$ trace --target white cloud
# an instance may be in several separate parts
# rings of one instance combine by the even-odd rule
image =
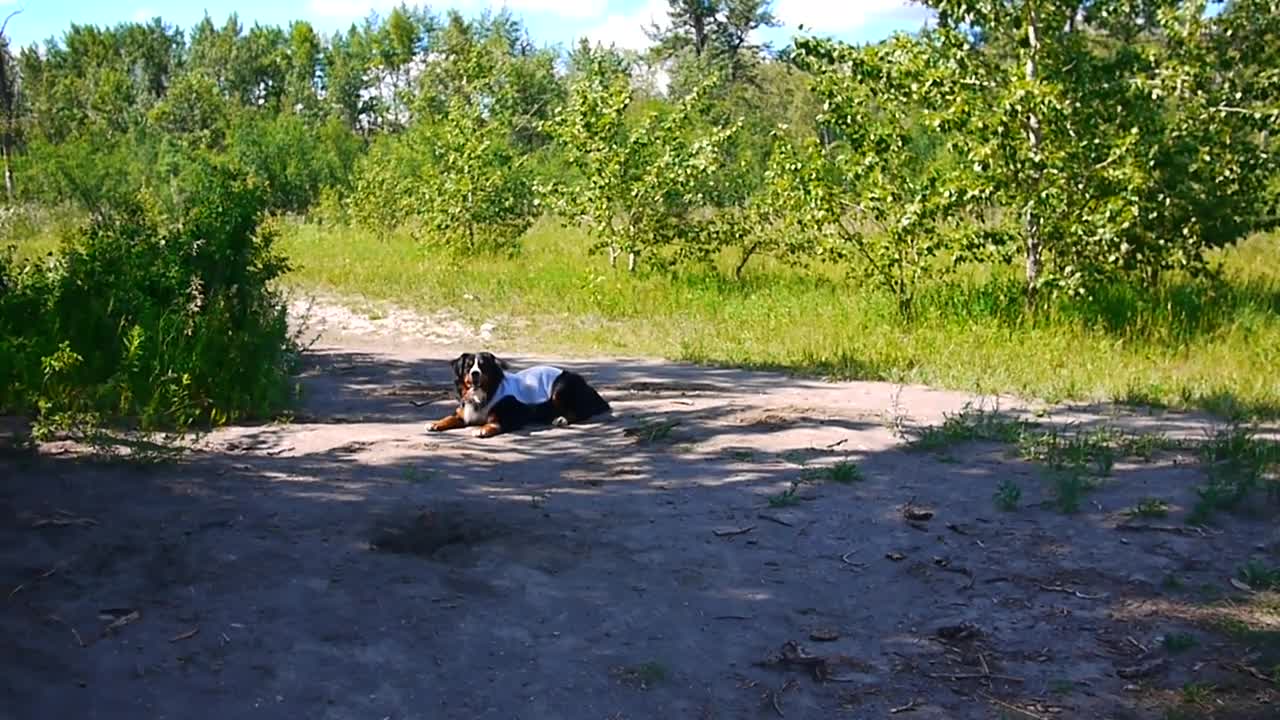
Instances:
[[[665,0],[646,0],[643,6],[631,12],[609,14],[584,34],[593,43],[599,43],[607,46],[612,44],[621,49],[638,50],[648,49],[652,44],[645,31],[654,23],[665,27],[669,22],[669,3]]]
[[[911,0],[848,0],[838,3],[827,0],[778,0],[775,7],[775,15],[788,26],[792,28],[803,25],[806,31],[839,34],[860,30],[873,23],[890,22],[897,24],[913,23],[919,21],[922,25],[930,16],[930,10]]]
[[[132,18],[134,22],[140,23],[144,23],[149,21],[160,14],[150,8],[144,7],[136,10],[134,13]]]

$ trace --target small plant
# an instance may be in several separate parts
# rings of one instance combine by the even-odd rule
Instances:
[[[671,420],[660,421],[644,420],[635,427],[625,430],[624,434],[636,438],[636,442],[642,444],[655,444],[669,440],[675,427],[679,424],[679,421]]]
[[[1267,495],[1273,499],[1280,499],[1280,484],[1272,478],[1273,468],[1280,464],[1280,444],[1257,438],[1253,429],[1238,423],[1217,431],[1199,446],[1200,459],[1207,465],[1210,478],[1207,485],[1197,489],[1199,499],[1188,519],[1192,524],[1205,524],[1217,511],[1233,511],[1239,508],[1261,484],[1267,483]]]
[[[987,410],[967,404],[959,414],[946,414],[941,425],[924,428],[909,446],[913,450],[936,451],[955,444],[978,441],[1018,442],[1032,424],[1004,416],[996,410]]]
[[[430,479],[434,472],[433,470],[424,470],[416,466],[407,466],[402,471],[402,476],[405,481],[409,483],[419,483]]]
[[[800,502],[800,498],[798,493],[799,483],[793,481],[790,487],[784,491],[768,498],[769,507],[780,508],[792,506]]]
[[[842,461],[830,466],[810,469],[805,472],[806,479],[812,481],[823,480],[843,484],[851,484],[865,479],[859,467],[851,461]]]
[[[1056,473],[1054,488],[1055,503],[1059,511],[1064,514],[1073,514],[1079,511],[1084,495],[1094,487],[1087,477],[1079,473],[1066,470],[1061,470]]]
[[[1168,590],[1180,590],[1184,588],[1185,584],[1181,578],[1173,574],[1167,574],[1162,581],[1162,587]]]
[[[1055,469],[1070,469],[1078,473],[1089,473],[1101,477],[1111,473],[1117,454],[1115,446],[1119,435],[1105,428],[1086,433],[1070,434],[1057,430],[1024,434],[1019,442],[1023,458],[1047,465]]]
[[[1197,643],[1195,636],[1184,632],[1166,634],[1162,641],[1163,646],[1169,653],[1174,654],[1180,653],[1188,650],[1194,647]]]
[[[650,661],[634,666],[613,667],[612,674],[625,683],[638,689],[645,690],[667,679],[669,675],[667,668],[661,663],[654,661]]]
[[[1169,506],[1165,501],[1154,498],[1144,498],[1133,508],[1125,512],[1131,517],[1154,518],[1164,518],[1168,516],[1169,510]]]
[[[1002,511],[1009,512],[1016,510],[1019,506],[1022,493],[1021,489],[1014,481],[1006,478],[1000,482],[994,495],[994,501],[997,508]]]
[[[1188,683],[1182,687],[1182,701],[1187,704],[1202,705],[1208,704],[1211,700],[1214,688],[1210,685],[1202,683]]]
[[[1238,571],[1238,578],[1255,590],[1280,590],[1280,567],[1270,567],[1256,560],[1251,560]]]
[[[1055,679],[1049,682],[1049,691],[1056,695],[1067,695],[1074,691],[1076,686],[1075,682],[1068,679]]]

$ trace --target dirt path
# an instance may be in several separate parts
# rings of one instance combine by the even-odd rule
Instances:
[[[1193,717],[1276,717],[1280,694],[1260,677],[1280,658],[1258,653],[1258,639],[1274,643],[1280,615],[1256,612],[1229,578],[1252,555],[1277,561],[1280,536],[1274,521],[1235,519],[1208,533],[1186,530],[1183,520],[1203,471],[1176,454],[1120,464],[1074,516],[1052,510],[1043,471],[991,444],[967,444],[936,453],[906,452],[894,425],[935,423],[975,399],[964,394],[876,383],[830,383],[633,359],[552,360],[585,373],[614,404],[615,417],[603,423],[477,440],[466,434],[426,435],[425,423],[449,411],[447,360],[476,338],[463,326],[434,336],[361,330],[332,310],[326,335],[307,357],[304,410],[291,423],[224,429],[182,464],[143,469],[85,463],[54,455],[0,462],[0,717],[11,718],[784,718],[872,717],[935,718],[1162,718],[1170,706]],[[1111,417],[1078,410],[1053,417],[1183,434],[1206,430],[1203,417]],[[1165,530],[1124,531],[1124,511],[1150,495],[1168,501],[1171,517],[1142,524]],[[1271,624],[1269,632],[1221,636],[1206,623],[1233,619],[1218,600],[1233,594],[1245,622]],[[1017,512],[998,512],[992,494],[1008,479],[1024,490]],[[861,477],[847,484],[821,480],[820,468],[855,462]]]

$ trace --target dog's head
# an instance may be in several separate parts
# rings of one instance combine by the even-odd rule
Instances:
[[[497,391],[503,379],[507,363],[488,352],[464,353],[450,362],[454,375],[455,388],[461,401],[483,407]]]

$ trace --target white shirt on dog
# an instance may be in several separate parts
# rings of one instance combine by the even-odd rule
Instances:
[[[562,372],[560,368],[549,366],[534,366],[515,373],[506,374],[492,402],[493,404],[510,395],[526,405],[536,405],[546,402],[550,399],[552,385]]]

